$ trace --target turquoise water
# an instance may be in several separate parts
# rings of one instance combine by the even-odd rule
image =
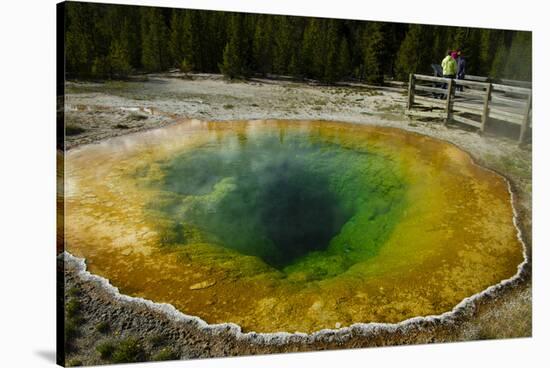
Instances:
[[[253,135],[231,134],[213,137],[208,143],[159,164],[164,175],[161,180],[149,184],[159,189],[158,198],[148,208],[153,214],[164,218],[162,229],[164,245],[180,246],[201,242],[217,244],[243,254],[258,257],[271,266],[286,273],[298,268],[310,270],[311,277],[318,278],[333,276],[344,271],[355,263],[376,254],[396,224],[404,201],[405,184],[393,160],[376,153],[348,148],[335,142],[329,142],[313,135],[294,132],[283,136],[273,131]]]

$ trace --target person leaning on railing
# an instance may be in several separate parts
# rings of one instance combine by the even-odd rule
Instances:
[[[454,51],[449,50],[446,57],[443,59],[441,64],[443,71],[443,77],[446,78],[453,79],[456,77],[457,69],[457,64],[456,59],[458,54]],[[448,87],[444,84],[442,88],[444,89]]]
[[[466,71],[466,60],[462,54],[461,50],[457,50],[457,79],[461,80],[465,79]],[[462,91],[463,91],[463,86],[461,85],[457,85],[457,90]]]

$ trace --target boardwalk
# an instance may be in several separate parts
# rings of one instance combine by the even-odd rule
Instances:
[[[517,85],[508,85],[477,81],[452,79],[416,74],[411,74],[409,79],[407,113],[411,115],[437,117],[444,119],[446,123],[454,121],[476,127],[483,133],[487,128],[488,124],[510,124],[519,126],[520,130],[518,140],[520,144],[526,143],[531,129],[532,89],[518,86],[521,82],[508,81]]]

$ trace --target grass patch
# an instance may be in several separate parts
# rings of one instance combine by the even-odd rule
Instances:
[[[498,337],[494,335],[490,329],[482,329],[482,330],[478,332],[477,340],[493,340],[498,338]]]
[[[77,299],[73,297],[66,303],[65,309],[67,317],[72,318],[77,317],[80,311],[81,305],[80,301]]]
[[[77,350],[74,340],[80,336],[79,326],[83,323],[83,319],[80,315],[81,306],[80,302],[77,298],[73,296],[65,304],[65,315],[66,315],[64,327],[65,347],[67,351],[73,351]],[[78,295],[80,292],[80,290],[76,288],[72,288],[68,290],[68,294],[74,295]]]
[[[512,156],[502,156],[498,165],[501,169],[505,172],[521,178],[530,179],[531,173],[531,168],[527,165],[522,160]]]
[[[314,110],[318,111],[322,110],[322,107],[318,106],[314,106],[313,108],[312,106],[312,110]]]
[[[67,125],[65,128],[65,135],[68,136],[73,136],[81,134],[85,132],[86,131],[84,128],[74,125]]]
[[[170,348],[164,348],[152,357],[153,362],[154,361],[160,361],[175,360],[179,359],[179,357],[177,353]]]
[[[67,290],[68,295],[72,297],[77,297],[81,295],[81,293],[80,289],[74,286]]]
[[[64,327],[65,349],[68,352],[72,352],[78,350],[75,344],[75,339],[79,337],[80,333],[78,323],[71,319],[66,319]]]
[[[153,347],[159,347],[165,345],[168,339],[167,340],[167,336],[163,335],[155,335],[150,338],[149,341]]]
[[[77,323],[75,323],[75,321],[69,319],[65,321],[65,327],[64,331],[65,339],[66,342],[74,339],[78,337],[80,334]]]
[[[82,366],[83,364],[83,362],[81,360],[77,359],[71,359],[73,360],[69,360],[66,364],[67,367],[73,367]]]
[[[115,351],[116,347],[114,343],[111,341],[104,341],[96,346],[96,350],[100,355],[101,359],[107,360],[111,360],[112,356]]]
[[[131,337],[118,341],[104,341],[96,346],[96,350],[100,355],[101,359],[106,360],[112,363],[127,363],[142,362],[146,360],[146,353],[143,347],[139,341],[132,337]]]
[[[146,360],[146,355],[144,349],[137,339],[133,338],[128,338],[120,342],[120,343],[112,354],[112,358],[111,360],[115,363],[121,363],[142,362]]]
[[[517,185],[523,190],[528,193],[532,193],[532,164],[528,155],[526,156],[522,154],[524,152],[515,152],[500,156],[498,155],[488,154],[484,156],[483,161],[485,161],[488,166],[512,178]]]
[[[95,326],[96,331],[100,332],[100,333],[104,334],[110,331],[110,327],[108,323],[104,321],[99,323]]]
[[[224,107],[222,108],[227,109],[233,109],[235,106],[231,104],[226,104],[222,106]]]

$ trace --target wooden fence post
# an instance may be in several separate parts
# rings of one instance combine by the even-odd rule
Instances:
[[[531,92],[528,96],[527,103],[525,108],[523,120],[520,132],[519,141],[520,146],[521,144],[525,143],[525,140],[528,127],[529,123],[529,117],[531,108],[532,98],[532,94]]]
[[[488,120],[489,114],[489,104],[491,99],[492,85],[491,83],[488,83],[486,88],[486,92],[484,100],[483,110],[481,120],[481,125],[480,130],[482,133],[485,132],[486,126]]]
[[[449,79],[448,82],[447,97],[445,107],[446,117],[444,122],[446,126],[448,124],[451,118],[452,112],[452,98],[454,86],[454,79]]]
[[[413,107],[414,103],[415,91],[414,92],[415,86],[415,81],[414,74],[411,73],[409,76],[409,86],[408,95],[407,110],[409,110]]]

